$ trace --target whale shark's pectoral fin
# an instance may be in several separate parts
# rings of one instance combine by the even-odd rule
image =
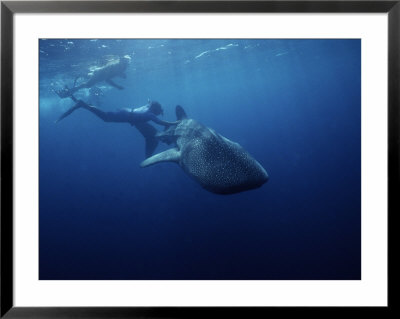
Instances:
[[[109,85],[114,87],[120,90],[123,90],[124,88],[124,87],[117,84],[111,79],[109,79],[105,81],[109,84]]]
[[[143,161],[140,165],[142,167],[146,167],[162,162],[179,162],[179,161],[181,154],[179,150],[175,148],[173,148],[157,154]]]

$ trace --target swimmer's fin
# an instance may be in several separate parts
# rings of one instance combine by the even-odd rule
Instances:
[[[151,157],[158,144],[158,140],[156,139],[156,135],[157,131],[153,126],[147,123],[140,123],[135,125],[135,126],[144,137],[145,139],[145,156],[146,158]]]
[[[144,168],[161,162],[179,162],[181,153],[178,149],[174,148],[173,148],[157,154],[149,158],[148,158],[141,163],[140,166]]]
[[[81,107],[81,106],[79,103],[77,104],[76,105],[72,107],[60,116],[55,122],[56,123],[60,122],[60,121],[68,116],[77,109]]]
[[[76,102],[77,102],[76,104],[60,116],[55,122],[56,123],[60,122],[63,119],[68,116],[77,109],[81,107],[87,106],[88,105],[84,102],[80,100],[77,100],[73,95],[69,96]]]
[[[72,94],[69,96],[76,104],[78,102],[78,98],[77,100]],[[81,101],[81,102],[85,103],[82,101]]]

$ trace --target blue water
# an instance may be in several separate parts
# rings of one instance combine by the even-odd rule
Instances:
[[[361,279],[361,40],[68,40],[40,40],[40,136],[39,279],[75,279],[135,280],[140,279],[255,279],[260,280]],[[104,96],[93,96],[85,89],[75,95],[107,111],[144,105],[149,98],[160,102],[164,109],[164,120],[175,121],[175,105],[182,105],[189,116],[241,145],[262,164],[271,179],[259,189],[232,195],[217,195],[204,190],[175,163],[163,163],[146,168],[138,166],[144,158],[144,139],[130,124],[106,123],[84,109],[79,109],[57,124],[53,122],[74,103],[69,99],[60,99],[52,90],[72,85],[75,78],[87,73],[90,67],[103,64],[110,58],[129,54],[132,58],[126,79],[118,78],[114,81],[126,88],[121,91],[102,83],[99,87]],[[167,149],[167,145],[159,145],[156,152]]]

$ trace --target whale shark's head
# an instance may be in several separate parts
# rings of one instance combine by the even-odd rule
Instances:
[[[233,142],[212,130],[208,128],[208,132],[203,133],[208,136],[195,143],[184,148],[182,159],[182,163],[185,170],[201,184],[206,190],[219,194],[232,194],[258,188],[268,181],[269,177],[266,171],[257,160],[254,159],[242,146],[237,143]]]
[[[251,158],[252,163],[249,168],[249,169],[246,173],[246,179],[241,183],[239,183],[237,187],[232,187],[230,190],[234,192],[239,192],[247,190],[259,188],[260,187],[269,180],[269,176],[265,169],[253,158]]]
[[[238,144],[238,153],[230,151],[230,159],[220,166],[215,166],[213,170],[211,170],[214,175],[220,177],[216,179],[212,183],[208,183],[205,188],[217,194],[233,194],[258,188],[260,187],[268,181],[269,177],[266,171],[258,161],[257,161]]]

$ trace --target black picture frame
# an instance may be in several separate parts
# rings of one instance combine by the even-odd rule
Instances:
[[[395,305],[393,290],[393,255],[394,229],[393,216],[399,212],[399,186],[400,182],[399,161],[400,128],[399,126],[400,106],[400,1],[312,1],[280,1],[275,1],[1,1],[1,8],[1,293],[0,300],[1,304],[0,318],[11,318],[177,318],[237,316],[248,318],[267,315],[277,312],[284,315],[303,316],[337,316],[340,311],[352,315],[363,313],[378,316],[388,316],[393,313]],[[388,62],[389,66],[388,75],[388,135],[388,236],[389,250],[388,307],[248,307],[156,307],[152,308],[140,307],[43,307],[14,307],[13,300],[13,18],[15,13],[91,13],[93,12],[113,13],[124,12],[167,12],[174,13],[203,12],[207,13],[216,12],[268,12],[272,13],[285,12],[343,13],[347,12],[358,13],[388,13]]]

